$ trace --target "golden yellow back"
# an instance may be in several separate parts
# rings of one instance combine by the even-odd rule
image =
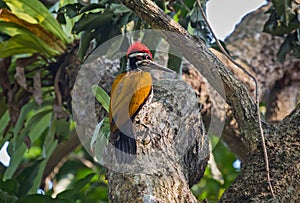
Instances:
[[[114,132],[122,126],[136,115],[140,109],[147,99],[151,92],[152,86],[152,78],[150,72],[136,71],[131,71],[129,72],[120,74],[116,78],[113,83],[111,93],[110,107],[110,111],[109,115],[111,132]]]

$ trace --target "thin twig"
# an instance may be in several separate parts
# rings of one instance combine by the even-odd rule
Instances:
[[[259,96],[258,83],[255,77],[250,73],[243,67],[231,58],[227,52],[226,52],[221,44],[217,38],[214,32],[207,19],[204,11],[199,0],[196,0],[197,4],[199,7],[204,20],[205,20],[206,23],[216,42],[218,46],[224,55],[235,65],[245,73],[254,81],[255,85],[255,96],[256,106],[257,110],[259,127],[262,143],[264,156],[265,162],[265,166],[267,174],[267,179],[270,190],[273,197],[274,199],[275,197],[275,196],[271,182],[270,177],[270,173],[268,157],[266,144],[265,142],[265,138],[262,126],[262,124],[259,107]]]

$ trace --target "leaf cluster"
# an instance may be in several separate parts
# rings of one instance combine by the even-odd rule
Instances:
[[[108,40],[118,35],[122,34],[123,31],[126,30],[126,26],[129,22],[133,20],[137,20],[137,18],[133,12],[123,5],[116,1],[108,1],[104,0],[97,3],[93,3],[85,5],[80,3],[68,4],[60,8],[57,12],[58,14],[62,14],[68,18],[72,18],[77,17],[79,18],[75,23],[72,29],[72,33],[76,34],[80,34],[80,45],[78,55],[82,60],[86,56],[87,52],[91,46],[91,42],[94,42],[91,48],[95,48]],[[65,17],[61,17],[59,22],[64,23],[66,18]]]
[[[58,63],[59,57],[64,55],[73,39],[69,36],[45,6],[37,0],[26,1],[0,0],[0,7],[0,106],[0,147],[7,146],[2,150],[7,152],[10,158],[8,166],[1,163],[0,170],[0,202],[86,202],[107,201],[107,183],[105,179],[103,169],[86,164],[93,160],[82,150],[72,152],[74,157],[63,162],[61,168],[51,180],[46,181],[45,172],[55,157],[53,157],[60,144],[70,139],[71,136],[75,136],[75,124],[69,112],[65,107],[64,102],[58,99],[60,93],[55,86],[55,75],[57,71],[63,63]],[[54,185],[63,185],[63,191],[56,191]]]
[[[15,55],[24,54],[29,54],[38,53],[48,58],[61,54],[65,51],[67,42],[71,42],[67,38],[58,22],[53,18],[47,8],[44,7],[43,4],[37,1],[32,4],[32,2],[24,0],[19,1],[7,0],[2,0],[8,8],[4,7],[0,9],[0,24],[1,28],[0,32],[2,36],[4,36],[0,42],[0,58],[3,58]]]
[[[149,28],[151,27],[118,1],[101,0],[88,4],[83,4],[73,0],[62,0],[53,7],[53,14],[37,0],[22,0],[18,1],[10,0],[0,0],[0,67],[0,106],[0,147],[9,142],[7,150],[11,158],[8,166],[2,165],[0,175],[0,202],[108,202],[107,182],[103,168],[95,165],[93,159],[80,147],[70,152],[68,160],[62,159],[58,164],[60,169],[51,175],[51,181],[47,181],[44,173],[61,143],[70,140],[75,133],[74,127],[76,123],[72,120],[72,116],[65,105],[66,101],[59,101],[59,91],[54,83],[58,68],[67,69],[64,64],[57,61],[67,58],[67,54],[74,50],[68,50],[73,40],[79,38],[79,49],[77,55],[80,59],[86,58],[90,51],[112,38],[120,34],[125,34],[129,31]],[[197,37],[205,41],[211,47],[213,40],[194,0],[180,1],[164,1],[156,0],[157,4],[170,16]],[[194,193],[199,199],[219,197],[222,192],[232,181],[237,172],[232,168],[232,163],[235,159],[233,155],[228,152],[224,146],[220,145],[214,152],[217,164],[221,172],[223,181],[216,180],[211,169],[207,169],[204,179],[194,189]],[[139,40],[156,48],[162,40],[148,33],[134,35],[129,39],[123,39],[112,44],[108,54],[112,57],[118,49],[126,50],[131,40]],[[101,155],[104,142],[109,134],[109,122],[106,117],[96,128],[91,143],[91,148],[95,147]],[[94,95],[107,111],[109,108],[109,96],[100,87],[93,87]],[[169,54],[168,67],[180,71],[181,61],[179,57]],[[62,185],[63,191],[54,190]],[[123,62],[122,67],[126,66],[126,58]],[[44,194],[36,194],[40,190]],[[99,161],[102,157],[96,157]]]
[[[278,60],[281,62],[284,62],[286,55],[291,52],[296,58],[300,58],[300,9],[295,0],[273,0],[271,8],[266,12],[270,14],[268,21],[264,24],[264,32],[268,33],[274,36],[279,36],[285,38],[280,48],[277,53]]]

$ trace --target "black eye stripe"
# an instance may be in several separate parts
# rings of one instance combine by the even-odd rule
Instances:
[[[146,59],[146,60],[137,61],[136,64],[138,66],[149,66],[151,63],[151,61],[150,61]]]

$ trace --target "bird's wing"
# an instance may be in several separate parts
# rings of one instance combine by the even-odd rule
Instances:
[[[152,78],[150,72],[137,71],[126,73],[120,74],[114,81],[112,87],[110,105],[110,116],[111,132],[113,132],[120,128],[127,122],[135,116],[143,105],[151,92],[152,86]]]

